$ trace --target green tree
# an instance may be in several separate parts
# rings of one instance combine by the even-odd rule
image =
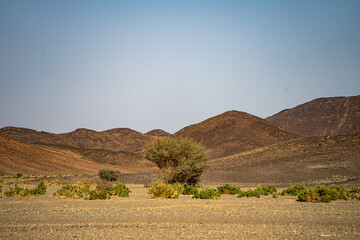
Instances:
[[[100,169],[98,173],[98,175],[101,180],[110,181],[116,181],[118,177],[118,175],[115,171],[107,169]]]
[[[189,138],[169,137],[160,137],[148,145],[143,152],[145,157],[156,164],[160,169],[163,174],[164,180],[169,183],[174,183],[176,182],[194,185],[198,182],[200,177],[206,168],[206,150],[202,145]]]

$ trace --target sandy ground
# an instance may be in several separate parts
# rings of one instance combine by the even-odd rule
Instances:
[[[51,195],[58,187],[53,186],[49,187],[46,195],[23,200],[16,197],[10,198],[0,198],[0,239],[261,239],[360,239],[360,201],[353,200],[345,201],[337,201],[329,204],[319,203],[304,203],[296,202],[296,197],[280,197],[275,199],[270,196],[258,198],[245,198],[239,199],[234,196],[223,196],[217,200],[201,200],[191,199],[191,196],[182,196],[178,199],[151,199],[143,185],[128,185],[132,192],[129,198],[120,198],[114,197],[109,200],[56,199]]]

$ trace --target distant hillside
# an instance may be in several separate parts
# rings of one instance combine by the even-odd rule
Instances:
[[[36,145],[24,143],[14,140],[0,134],[0,172],[3,173],[53,173],[96,173],[101,168],[109,168],[117,170],[123,173],[146,172],[155,170],[156,168],[154,164],[135,154],[120,152],[114,152],[103,150],[84,150],[72,148],[43,145]]]
[[[258,117],[256,117],[247,113],[235,111],[229,111],[206,120],[200,123],[186,127],[174,134],[175,136],[190,137],[203,144],[211,151],[211,158],[226,156],[263,146],[291,139],[298,137],[295,135],[287,132]]]
[[[293,108],[282,111],[266,119],[270,122],[291,132],[303,136],[323,136],[345,134],[360,131],[360,94],[359,96],[349,97],[340,97],[322,98],[316,99]]]
[[[359,182],[360,178],[360,132],[351,134],[327,137],[304,137],[258,148],[231,156],[215,159],[209,161],[209,171],[203,176],[202,180],[208,183],[227,183],[231,182],[246,183],[271,183],[290,184],[314,181],[320,183],[325,180],[338,182],[347,181],[351,179]]]
[[[43,144],[59,146],[67,146],[82,149],[96,149],[116,151],[136,152],[142,150],[143,148],[153,137],[127,128],[118,128],[100,132],[87,129],[78,129],[70,133],[58,134],[43,132],[39,132],[31,129],[11,127],[7,127],[0,129],[0,134],[7,136],[11,138],[25,143],[38,144]]]
[[[150,131],[146,133],[146,135],[158,137],[166,137],[171,136],[171,134],[163,130],[159,129],[155,129],[155,130]]]

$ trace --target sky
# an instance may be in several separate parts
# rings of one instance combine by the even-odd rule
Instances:
[[[161,129],[173,133],[188,125],[197,123],[229,110],[243,111],[264,118],[319,97],[351,96],[360,95],[360,0],[354,0],[278,0],[222,0],[143,1],[79,0],[0,0],[0,127],[15,126],[56,133],[70,132],[78,128],[87,128],[99,131],[115,128],[130,128],[144,133],[153,129]]]

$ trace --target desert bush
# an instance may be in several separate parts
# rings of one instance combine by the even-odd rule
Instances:
[[[268,189],[270,194],[277,194],[277,188],[274,186],[267,186],[267,190]]]
[[[277,190],[275,186],[269,186],[265,187],[261,185],[259,187],[258,185],[255,189],[256,193],[257,192],[261,195],[267,195],[275,193],[277,193]]]
[[[161,137],[149,144],[143,151],[145,157],[156,164],[160,169],[163,175],[164,181],[170,184],[178,182],[182,184],[195,185],[206,168],[206,152],[204,147],[200,144],[189,138]]]
[[[282,195],[297,196],[301,191],[306,190],[305,186],[301,185],[295,185],[282,191],[281,194]]]
[[[238,194],[238,198],[247,197],[253,197],[260,198],[261,195],[267,195],[272,194],[274,199],[278,197],[277,190],[275,186],[269,186],[265,187],[261,185],[259,185],[253,190],[249,189],[248,191],[240,191]]]
[[[81,198],[90,193],[90,187],[89,185],[85,186],[67,185],[64,185],[66,186],[63,186],[59,189],[52,195],[57,196],[60,198],[72,198],[76,199]]]
[[[42,180],[38,185],[37,187],[32,190],[32,194],[36,196],[39,195],[44,195],[46,193],[47,187]]]
[[[152,195],[153,198],[178,198],[181,192],[182,192],[181,185],[182,184],[167,184],[158,181],[151,184],[148,188],[148,193]]]
[[[208,199],[217,199],[221,197],[221,196],[220,192],[217,189],[205,188],[199,192],[194,195],[193,198]]]
[[[237,197],[239,198],[246,197],[246,193],[244,191],[240,190]]]
[[[7,197],[12,197],[16,195],[16,192],[14,192],[18,190],[16,189],[15,189],[11,187],[6,191],[4,191],[4,196]]]
[[[241,190],[239,189],[241,188],[228,184],[226,184],[222,186],[218,186],[217,188],[221,195],[222,194],[228,194],[232,195],[239,194]]]
[[[120,197],[129,197],[129,195],[131,192],[129,188],[124,184],[118,183],[117,185],[110,190],[111,191],[111,195],[117,196]]]
[[[263,195],[269,195],[269,189],[266,187],[264,187],[260,185],[261,186],[257,186],[254,191],[255,192],[257,192],[260,196]]]
[[[23,174],[22,173],[18,173],[16,174],[17,178],[19,178],[23,176]]]
[[[198,187],[191,185],[186,185],[183,190],[182,193],[184,195],[194,195],[198,193],[199,192],[198,188],[199,189]]]
[[[100,169],[98,173],[98,175],[100,178],[100,179],[108,181],[116,181],[118,177],[118,175],[114,170],[106,169]]]
[[[360,194],[360,188],[358,187],[354,187],[350,189],[349,188],[348,192],[358,194]]]
[[[298,201],[305,202],[319,202],[328,203],[332,201],[333,200],[337,200],[339,199],[344,200],[348,200],[348,197],[349,193],[344,186],[340,185],[334,185],[329,187],[323,186],[316,186],[316,188],[305,189],[301,191],[298,195]],[[357,198],[354,196],[353,194],[352,197]]]
[[[356,193],[348,192],[347,195],[348,198],[355,199],[360,199],[360,197],[355,194]]]
[[[253,197],[260,198],[261,194],[262,196],[261,192],[260,192],[256,190],[249,190],[245,192],[245,196],[248,197]]]
[[[95,190],[91,190],[89,193],[89,197],[85,197],[85,200],[107,199],[109,199],[111,198],[111,196],[124,197],[129,197],[129,194],[132,192],[126,186],[125,184],[118,183],[117,185],[109,189],[104,189],[96,188]]]
[[[8,197],[12,197],[17,195],[21,197],[22,198],[26,198],[30,196],[31,195],[37,196],[40,195],[44,195],[46,192],[47,188],[43,181],[41,181],[37,187],[32,189],[24,188],[20,187],[17,185],[14,186],[16,187],[9,187],[8,191],[6,191],[4,192],[4,196]]]
[[[101,199],[99,200],[104,199],[109,199],[111,198],[111,194],[109,190],[93,190],[89,192],[89,197],[87,198],[86,196],[85,200],[92,200]]]
[[[52,195],[57,196],[60,198],[73,198],[77,199],[80,198],[84,198],[85,200],[106,199],[110,199],[112,195],[113,196],[124,197],[129,197],[130,192],[131,193],[130,189],[126,187],[126,185],[118,183],[115,187],[108,189],[101,189],[97,187],[95,189],[91,189],[90,185],[81,186],[75,185],[66,185],[59,189]]]

